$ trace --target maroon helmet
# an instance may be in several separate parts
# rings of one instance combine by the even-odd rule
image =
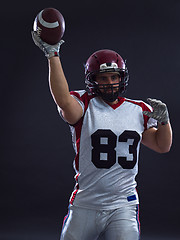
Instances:
[[[88,91],[92,93],[92,94],[96,94],[100,96],[105,100],[111,102],[112,102],[117,99],[119,93],[124,93],[128,84],[129,77],[128,70],[124,61],[120,55],[114,51],[106,49],[105,49],[94,52],[90,57],[89,57],[85,65],[85,83]],[[119,91],[114,93],[113,89],[114,85],[115,84],[98,84],[95,80],[95,75],[99,73],[103,73],[106,72],[115,72],[119,73],[121,81],[119,83]],[[103,87],[112,89],[111,94],[107,93],[102,93],[99,88],[99,87]]]

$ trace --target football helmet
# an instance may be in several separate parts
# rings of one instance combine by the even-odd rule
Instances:
[[[115,101],[120,93],[124,93],[128,85],[129,75],[128,70],[124,61],[120,55],[116,52],[111,50],[105,49],[94,52],[90,57],[89,57],[85,65],[85,82],[87,90],[92,94],[95,94],[99,96],[103,99],[108,102],[112,102]],[[120,79],[118,89],[120,89],[115,91],[115,89],[117,89],[117,83],[115,84],[98,84],[96,81],[96,74],[100,73],[104,73],[106,72],[115,72],[119,74],[120,75]],[[102,87],[105,91],[101,91]]]

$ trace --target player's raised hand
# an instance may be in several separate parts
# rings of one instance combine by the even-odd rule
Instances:
[[[148,98],[147,100],[150,105],[152,106],[153,110],[152,112],[144,111],[143,112],[144,115],[148,115],[147,116],[155,119],[163,125],[167,124],[169,120],[169,116],[168,111],[166,104],[160,101],[160,100]]]
[[[32,31],[31,34],[32,32],[32,37],[35,44],[44,52],[46,57],[49,58],[50,58],[54,56],[59,56],[59,53],[60,47],[64,42],[64,40],[60,40],[60,42],[58,42],[58,43],[54,45],[49,45],[51,44],[46,43],[43,41],[42,40],[38,35],[36,31]]]
[[[44,52],[46,57],[49,58],[53,56],[59,56],[59,52],[61,44],[65,42],[62,39],[65,29],[65,21],[63,16],[57,9],[53,8],[46,8],[44,9],[38,13],[34,21],[32,35],[33,40],[36,45]]]

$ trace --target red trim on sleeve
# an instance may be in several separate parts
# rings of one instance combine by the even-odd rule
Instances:
[[[130,102],[139,106],[142,108],[142,111],[147,111],[151,112],[151,110],[143,101],[139,101],[139,102],[127,99],[125,100],[128,102]],[[143,115],[144,121],[144,125],[145,131],[147,128],[147,123],[149,119],[150,118],[142,113]]]
[[[71,91],[70,94],[75,96],[76,97],[82,102],[84,103],[84,108],[85,106],[84,113],[85,113],[86,109],[87,111],[88,105],[90,100],[96,96],[94,95],[89,95],[88,92],[85,92],[81,97],[79,93],[75,91]]]
[[[71,91],[70,94],[75,96],[79,99],[81,100],[81,98],[79,93],[74,91]]]

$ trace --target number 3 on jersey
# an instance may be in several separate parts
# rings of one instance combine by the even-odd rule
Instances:
[[[108,169],[112,167],[116,162],[116,150],[115,150],[117,142],[117,136],[110,130],[105,130],[99,129],[91,135],[92,145],[93,149],[92,150],[92,161],[94,165],[98,168],[104,168]],[[140,140],[140,135],[135,131],[126,130],[119,136],[118,141],[127,143],[126,146],[128,148],[129,154],[132,154],[133,159],[128,161],[127,156],[118,156],[118,162],[124,170],[125,169],[133,169],[137,161],[137,147]],[[134,140],[133,141],[132,145],[128,143],[129,138],[130,139]]]

